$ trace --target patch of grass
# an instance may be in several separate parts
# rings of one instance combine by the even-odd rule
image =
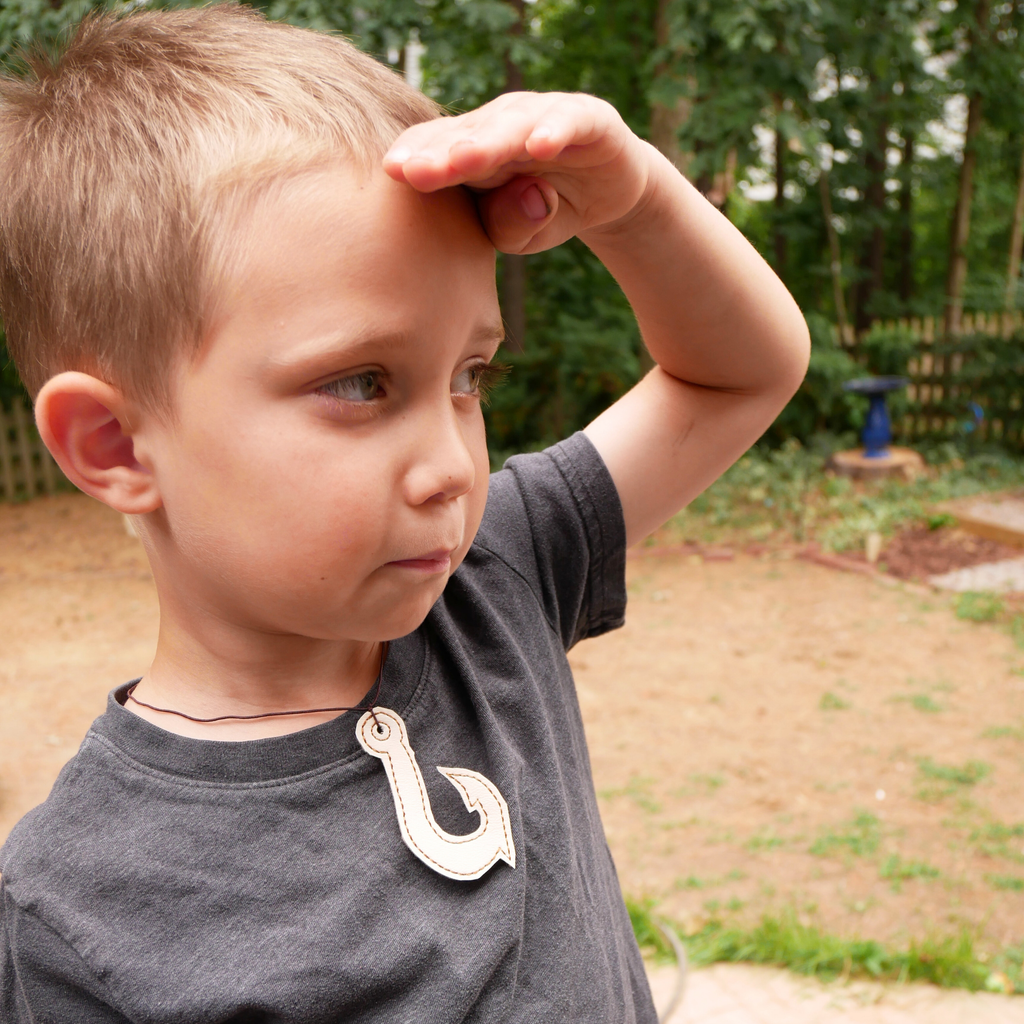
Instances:
[[[973,760],[967,762],[960,766],[939,764],[930,758],[923,758],[918,760],[918,769],[922,776],[932,779],[951,782],[958,785],[967,786],[972,786],[987,777],[992,771],[991,766],[984,762]]]
[[[828,711],[829,710],[845,710],[851,707],[850,703],[844,700],[831,692],[825,692],[821,697],[818,705],[820,710]]]
[[[957,521],[956,517],[949,513],[942,512],[929,514],[925,518],[925,523],[930,531],[935,531],[944,527],[957,525]]]
[[[674,962],[674,955],[671,945],[657,924],[654,914],[654,901],[650,899],[635,900],[627,897],[625,902],[637,943],[643,953],[661,962]]]
[[[691,965],[697,968],[717,962],[747,962],[773,965],[826,980],[856,976],[902,982],[925,981],[942,987],[1024,993],[1024,945],[1004,948],[993,955],[975,952],[973,935],[965,929],[955,936],[933,937],[911,942],[906,949],[893,949],[873,940],[829,935],[792,909],[773,915],[765,915],[756,926],[750,928],[713,919],[689,936],[676,927],[685,944]],[[625,899],[636,939],[644,954],[666,964],[674,961],[671,946],[659,927],[653,899]],[[726,904],[740,910],[742,902],[733,898]]]
[[[855,856],[869,856],[877,851],[881,838],[881,826],[878,817],[869,812],[861,810],[856,812],[852,821],[835,831],[822,834],[811,846],[809,852],[817,856],[835,856],[841,854],[851,854]]]
[[[744,848],[751,852],[765,852],[785,846],[790,841],[771,832],[764,832],[753,836],[744,843]]]
[[[892,703],[908,703],[916,710],[926,713],[937,713],[946,710],[943,706],[938,703],[928,694],[903,694],[889,698]]]
[[[993,593],[968,591],[959,595],[955,608],[956,618],[976,622],[992,622],[1003,612],[1003,600]]]
[[[1018,863],[1024,863],[1024,823],[1008,824],[997,822],[990,822],[980,827],[973,829],[969,836],[969,841],[974,844],[977,852],[983,856],[1003,858]]]
[[[1024,727],[1016,726],[994,726],[985,729],[982,734],[982,738],[991,739],[1001,739],[1006,738],[1020,741],[1024,741]]]
[[[626,797],[642,810],[651,814],[659,813],[662,809],[661,803],[653,796],[651,789],[656,782],[652,777],[634,775],[630,777],[625,786],[621,788],[612,788],[603,790],[598,794],[602,799],[612,800],[622,797]]]
[[[688,776],[689,781],[696,784],[705,786],[708,790],[712,791],[716,790],[725,784],[725,778],[718,774],[711,774],[693,773]]]
[[[1024,615],[1018,615],[1013,616],[1008,626],[1009,632],[1015,644],[1018,649],[1024,649]]]
[[[709,880],[701,878],[692,874],[683,879],[678,877],[672,887],[679,890],[699,890],[704,888],[713,883]]]
[[[1024,892],[1024,878],[1016,876],[992,874],[986,874],[985,879],[993,888],[1005,891]]]
[[[1003,978],[1013,987],[1022,992],[1020,960],[1024,950],[1008,950],[990,962],[985,962],[976,954],[972,936],[966,931],[955,937],[927,939],[911,943],[906,950],[892,950],[877,941],[841,938],[824,932],[812,924],[803,923],[794,911],[765,917],[755,927],[748,929],[713,920],[697,932],[684,938],[691,964],[696,967],[718,962],[748,962],[774,965],[827,980],[839,977],[864,976],[882,980],[925,981],[944,987],[977,990],[992,988],[1004,989]]]
[[[687,776],[689,784],[675,789],[671,794],[674,798],[683,799],[694,795],[699,791],[703,791],[703,795],[712,795],[727,782],[725,777],[719,774],[692,773]]]
[[[889,881],[894,892],[901,892],[902,882],[916,879],[927,880],[933,880],[941,875],[939,869],[925,862],[912,860],[905,861],[896,853],[886,858],[879,868],[879,877]]]
[[[984,762],[972,760],[959,766],[939,764],[930,758],[920,758],[918,762],[919,776],[923,783],[916,792],[917,798],[929,802],[937,802],[975,785],[991,773],[991,766]]]
[[[744,880],[747,876],[742,870],[734,869],[719,878],[702,878],[692,874],[684,878],[677,878],[672,885],[675,890],[699,890],[724,884],[730,882]]]

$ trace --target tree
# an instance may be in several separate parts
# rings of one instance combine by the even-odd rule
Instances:
[[[1018,0],[993,4],[988,0],[959,0],[955,9],[949,13],[943,25],[947,47],[958,56],[950,73],[967,98],[966,122],[954,212],[951,222],[949,241],[949,257],[945,294],[944,327],[947,336],[960,332],[965,287],[968,269],[968,245],[971,229],[971,214],[978,160],[979,139],[984,119],[996,125],[1001,121],[1019,132],[1022,108],[1020,98],[1024,65],[1024,44],[1020,32],[1024,7]]]
[[[846,190],[855,190],[856,198],[845,200],[850,222],[856,226],[851,239],[857,260],[850,304],[856,330],[865,331],[874,319],[879,295],[888,289],[888,254],[895,225],[904,230],[912,210],[912,163],[914,139],[936,110],[931,77],[925,70],[922,43],[931,9],[928,0],[850,0],[829,7],[823,29],[827,57],[818,73],[823,83],[816,106],[829,144],[845,158],[841,165]],[[890,187],[901,187],[902,221],[889,200]],[[904,232],[901,239],[905,252],[913,240]],[[902,181],[893,173],[902,158]],[[909,292],[911,281],[905,278],[902,286]]]

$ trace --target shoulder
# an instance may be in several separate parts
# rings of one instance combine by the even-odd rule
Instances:
[[[588,535],[582,539],[596,541],[606,547],[625,546],[621,504],[612,479],[600,455],[585,434],[578,433],[544,451],[514,456],[507,460],[502,470],[491,475],[486,510],[475,542],[500,556],[505,553],[518,555],[526,545],[533,546],[539,538],[579,527]]]
[[[616,489],[600,455],[582,432],[542,452],[514,456],[490,480],[486,510],[474,544],[445,595],[452,608],[461,592],[474,609],[488,603],[514,629],[520,621],[537,623],[537,609],[566,646],[622,624],[624,611],[625,525]]]
[[[43,904],[66,889],[72,877],[89,877],[102,848],[116,842],[117,819],[122,815],[116,809],[126,798],[117,794],[116,766],[110,763],[112,755],[98,736],[90,730],[78,752],[63,768],[46,800],[30,811],[17,823],[0,850],[0,870],[9,896],[22,908],[47,918]]]

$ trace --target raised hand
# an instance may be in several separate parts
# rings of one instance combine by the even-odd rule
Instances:
[[[398,138],[384,158],[384,170],[393,178],[426,193],[463,183],[479,193],[478,203],[482,222],[496,249],[511,253],[532,253],[555,246],[575,235],[614,224],[633,214],[644,199],[650,175],[652,150],[628,129],[612,105],[588,95],[556,93],[508,93],[480,108],[460,116],[441,118],[411,127]]]

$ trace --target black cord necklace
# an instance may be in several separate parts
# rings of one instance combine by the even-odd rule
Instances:
[[[381,650],[380,665],[369,703],[348,707],[329,707],[265,713],[250,715],[225,715],[208,718],[200,718],[170,709],[158,707],[138,700],[133,693],[138,683],[133,684],[126,693],[126,699],[155,712],[174,715],[196,723],[207,724],[230,720],[255,720],[273,717],[298,716],[332,712],[369,711],[377,722],[374,712],[382,682],[383,674],[390,643],[384,642]]]

